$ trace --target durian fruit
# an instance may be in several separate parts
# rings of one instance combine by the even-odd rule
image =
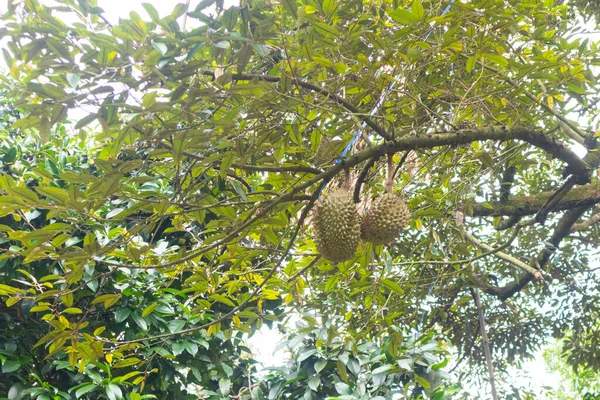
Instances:
[[[388,244],[395,240],[406,226],[410,217],[410,213],[402,197],[392,193],[392,184],[394,171],[393,164],[393,154],[388,154],[387,164],[386,193],[375,200],[367,212],[361,218],[361,237],[362,239],[375,245],[384,244]]]
[[[396,239],[408,223],[410,216],[409,211],[402,197],[392,193],[386,193],[376,199],[368,211],[362,216],[361,233],[362,239],[375,245],[382,244],[388,244]]]
[[[313,211],[313,227],[317,249],[321,256],[333,262],[342,262],[351,258],[355,255],[358,244],[360,240],[360,225],[358,212],[352,198],[352,194],[346,188],[337,188],[320,197],[315,204]]]

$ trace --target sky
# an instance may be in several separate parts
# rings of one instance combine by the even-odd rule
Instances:
[[[99,5],[104,11],[104,15],[109,22],[117,24],[120,17],[127,18],[130,11],[136,11],[143,18],[149,18],[142,6],[143,2],[151,3],[157,10],[161,17],[167,16],[178,2],[166,0],[97,0]],[[285,350],[279,350],[276,354],[274,351],[283,338],[278,332],[265,326],[247,342],[255,353],[255,358],[262,363],[264,367],[275,366],[284,364],[288,358]],[[557,387],[560,382],[560,377],[557,372],[549,372],[540,352],[536,358],[525,363],[521,369],[512,369],[512,373],[516,382],[532,387],[540,394],[542,386],[548,386]],[[239,4],[239,0],[224,0],[225,8]],[[193,19],[188,19],[185,24],[188,29],[199,22]],[[200,0],[190,0],[190,10],[194,9]],[[40,0],[41,3],[47,5],[56,4],[53,0]],[[6,1],[0,4],[0,12],[6,11]],[[60,17],[66,22],[71,22],[64,14]]]

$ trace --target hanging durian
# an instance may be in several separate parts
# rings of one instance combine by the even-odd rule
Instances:
[[[358,244],[360,240],[360,229],[359,216],[351,194],[347,187],[348,181],[348,173],[347,180],[343,187],[330,190],[328,193],[320,197],[315,204],[313,211],[313,223],[314,237],[317,249],[321,256],[333,262],[342,262],[351,258],[355,255]]]
[[[409,211],[402,197],[392,193],[392,182],[393,168],[392,157],[391,153],[388,157],[388,162],[386,186],[386,193],[375,200],[367,212],[361,217],[361,235],[362,239],[375,245],[391,243],[396,239],[408,223],[410,216]]]

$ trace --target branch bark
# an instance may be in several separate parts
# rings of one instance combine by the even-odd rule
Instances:
[[[555,192],[543,192],[533,196],[513,196],[505,203],[500,201],[485,203],[477,203],[472,206],[473,211],[472,216],[476,217],[489,216],[495,217],[500,216],[522,216],[533,215],[539,212]],[[600,203],[600,185],[597,183],[576,187],[569,192],[553,206],[552,211],[563,211],[582,206],[591,206]]]
[[[536,267],[541,270],[547,263],[554,252],[559,246],[562,240],[568,236],[574,223],[585,213],[590,206],[581,206],[573,209],[566,213],[560,220],[554,231],[554,232],[548,243],[534,261]],[[517,279],[510,284],[503,287],[487,286],[483,289],[489,294],[494,295],[502,301],[506,300],[522,290],[529,282],[535,278],[534,274],[527,272],[520,275]]]
[[[600,222],[600,213],[595,213],[597,214],[594,214],[585,221],[581,223],[575,224],[573,226],[571,230],[572,232],[579,231],[583,231]]]
[[[202,247],[182,258],[161,264],[139,266],[107,261],[96,258],[95,260],[104,264],[121,268],[142,268],[146,269],[167,268],[193,259],[233,239],[280,204],[292,200],[296,194],[301,193],[315,184],[324,180],[329,180],[342,170],[350,168],[374,157],[380,157],[386,154],[401,151],[464,144],[479,141],[492,140],[497,141],[514,140],[522,140],[549,152],[555,157],[567,162],[573,173],[589,178],[590,174],[585,165],[576,154],[556,140],[536,131],[520,127],[507,128],[491,127],[487,129],[472,129],[460,130],[455,132],[403,137],[371,148],[346,158],[323,172],[312,177],[303,183],[296,186],[291,190],[275,199],[257,205],[255,210],[261,213],[249,215],[246,220],[221,239]]]

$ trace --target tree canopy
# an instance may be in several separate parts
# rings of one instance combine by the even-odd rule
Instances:
[[[0,156],[0,362],[0,393],[11,399],[96,399],[191,398],[281,399],[459,398],[460,381],[504,370],[530,356],[550,337],[562,338],[569,365],[591,371],[599,367],[598,283],[599,205],[599,42],[591,32],[597,25],[595,1],[567,3],[551,0],[422,1],[376,0],[245,0],[226,8],[221,0],[180,3],[166,16],[147,3],[144,11],[110,22],[97,0],[9,0],[0,33],[7,70],[1,78],[3,98]],[[389,190],[403,197],[410,213],[410,222],[394,242],[377,246],[363,241],[347,261],[335,263],[318,254],[312,222],[314,203],[341,185],[349,186],[357,208],[362,214]],[[244,340],[265,325],[283,330],[292,353],[289,365],[261,374]],[[499,384],[501,398],[517,398],[510,386]],[[465,374],[450,376],[449,362]]]

